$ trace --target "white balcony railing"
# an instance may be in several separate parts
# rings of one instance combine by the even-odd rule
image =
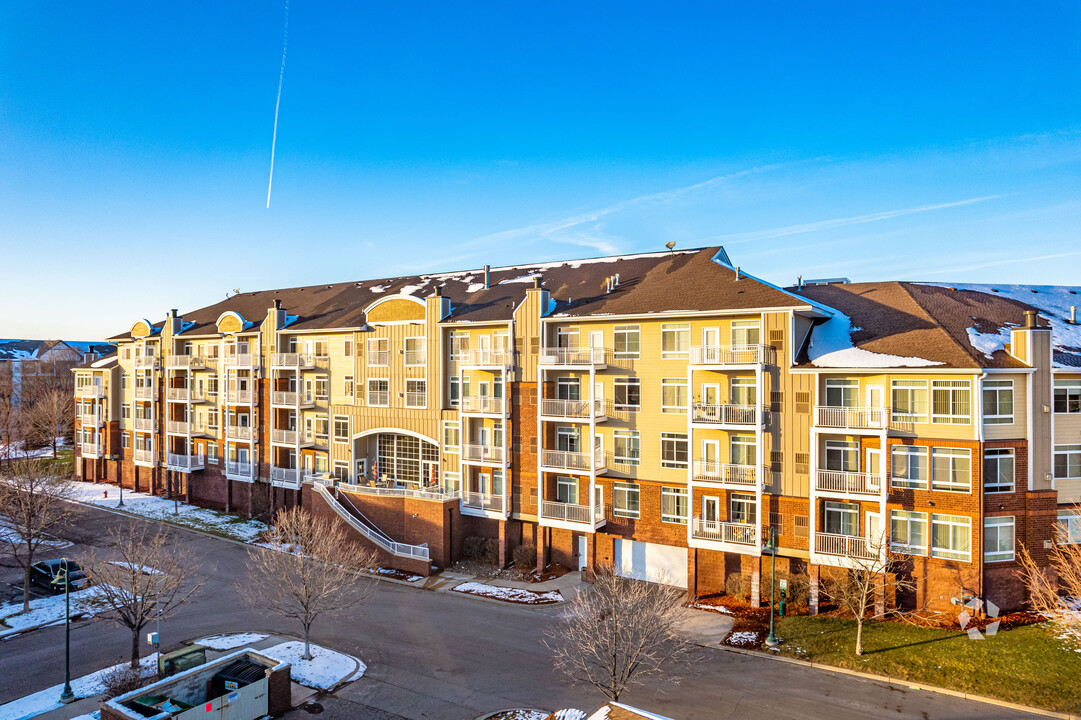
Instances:
[[[874,559],[875,555],[869,547],[867,540],[865,537],[815,532],[815,551],[822,554],[862,559]]]
[[[157,356],[151,356],[139,355],[134,358],[134,368],[139,369],[157,369],[159,366]]]
[[[752,524],[736,523],[704,519],[696,514],[692,519],[692,537],[700,539],[743,545],[757,545],[757,526]]]
[[[770,346],[758,344],[757,345],[705,346],[695,346],[691,348],[689,362],[693,365],[712,365],[717,366],[740,365],[756,365],[765,364],[769,356]]]
[[[462,460],[468,462],[477,462],[502,463],[504,458],[504,452],[502,446],[476,444],[463,444],[461,447]]]
[[[154,463],[154,451],[150,449],[140,449],[136,448],[133,453],[134,461],[137,463]]]
[[[606,365],[607,349],[598,347],[579,347],[565,348],[558,347],[554,348],[542,348],[538,362],[542,365],[559,366],[589,366]]]
[[[81,455],[84,457],[89,457],[93,458],[98,456],[100,454],[101,446],[97,443],[81,443],[80,446]]]
[[[541,516],[545,519],[592,525],[604,520],[604,504],[594,506],[548,501],[543,501],[541,505]]]
[[[102,424],[102,417],[100,413],[94,412],[89,413],[84,413],[79,416],[80,421],[83,426],[97,426]]]
[[[155,420],[151,418],[135,418],[133,422],[134,430],[138,432],[154,432],[155,428]]]
[[[694,403],[692,407],[692,418],[694,422],[728,425],[742,425],[751,427],[761,424],[762,410],[760,406],[754,405],[725,405]]]
[[[461,502],[464,507],[471,508],[500,513],[504,512],[505,505],[503,496],[484,493],[472,492],[465,491],[461,495]]]
[[[166,431],[168,434],[183,435],[189,434],[192,424],[187,421],[166,421]]]
[[[103,386],[96,384],[95,384],[81,386],[76,388],[76,397],[99,399],[104,397],[104,391]]]
[[[885,408],[879,407],[851,407],[829,406],[815,406],[815,425],[824,428],[881,430],[887,427],[888,416]]]
[[[272,429],[272,442],[276,444],[295,445],[297,441],[298,432],[296,430],[284,429]]]
[[[200,454],[180,454],[168,453],[166,457],[166,469],[188,472],[196,470],[200,470],[204,468],[204,456]]]
[[[271,356],[271,363],[274,368],[285,369],[306,369],[315,367],[315,357],[309,354],[293,352],[287,353],[276,353]]]
[[[752,488],[758,484],[760,477],[765,478],[763,467],[761,475],[757,466],[715,462],[698,460],[693,463],[693,476],[696,481],[711,482]]]
[[[252,429],[250,426],[226,425],[226,437],[232,440],[251,441],[252,437]]]
[[[166,398],[168,401],[187,402],[190,397],[190,392],[188,388],[182,388],[170,387],[166,389]]]
[[[283,468],[271,466],[270,475],[272,481],[282,483],[299,484],[302,476],[302,471],[299,469]]]
[[[460,357],[459,362],[464,366],[477,366],[482,367],[489,366],[497,366],[502,367],[511,364],[512,360],[512,351],[506,349],[498,348],[496,349],[475,349],[464,352]]]
[[[589,453],[552,450],[544,450],[542,455],[543,465],[549,468],[583,471],[581,472],[599,471],[605,468],[605,458],[603,453],[598,452],[592,462]]]
[[[226,475],[244,479],[248,479],[252,478],[252,465],[250,462],[226,461],[225,463]]]
[[[340,482],[336,484],[341,491],[357,494],[364,494],[376,496],[407,497],[439,501],[463,497],[459,491],[448,491],[436,486],[420,488],[408,487],[384,487],[375,485],[355,484]],[[502,496],[495,496],[499,501],[499,508],[502,509]]]
[[[233,404],[250,404],[252,401],[252,391],[249,389],[230,389],[226,391],[226,402]]]
[[[831,492],[860,495],[878,495],[883,487],[883,476],[876,473],[850,472],[822,469],[816,469],[815,476],[815,490],[821,492]]]
[[[201,355],[175,354],[167,357],[165,366],[169,369],[188,369],[192,370],[205,368],[210,363],[216,362],[216,358],[207,358]]]
[[[134,397],[138,400],[155,400],[157,397],[157,391],[155,386],[145,386],[143,387],[136,387],[134,390]]]
[[[461,412],[468,413],[477,413],[500,414],[505,413],[504,399],[500,397],[484,396],[465,396],[460,399],[460,406]]]
[[[224,363],[225,367],[234,368],[253,368],[256,356],[249,353],[235,353],[224,355]]]
[[[599,399],[591,400],[542,399],[541,416],[577,419],[601,418],[606,416],[606,406],[604,401]]]

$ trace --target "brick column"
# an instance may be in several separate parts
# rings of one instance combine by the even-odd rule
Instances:
[[[536,545],[537,553],[537,570],[538,574],[542,573],[547,564],[546,559],[548,552],[548,528],[538,526],[537,531],[537,541]]]
[[[587,582],[593,583],[596,579],[595,572],[596,540],[596,533],[586,533],[586,539],[585,578]]]
[[[885,614],[885,579],[881,574],[875,578],[874,589],[874,609],[876,618],[882,618]]]
[[[761,577],[760,568],[756,567],[751,571],[750,582],[750,602],[753,607],[759,607],[761,604]]]
[[[508,557],[507,547],[508,543],[507,532],[507,521],[504,519],[498,521],[498,564],[501,569],[506,568],[508,564]]]

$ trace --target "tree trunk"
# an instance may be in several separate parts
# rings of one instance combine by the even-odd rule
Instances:
[[[24,568],[23,591],[23,612],[29,612],[30,608],[30,582],[31,574],[32,556],[28,556],[26,564]]]
[[[304,643],[305,647],[302,659],[307,660],[311,660],[312,658],[310,647],[310,626],[306,623],[304,626]]]
[[[140,653],[139,637],[141,628],[132,628],[132,635],[131,660],[130,665],[132,669],[139,669]]]
[[[861,617],[857,619],[856,653],[857,656],[862,656],[863,652],[862,636],[863,628],[863,619]]]

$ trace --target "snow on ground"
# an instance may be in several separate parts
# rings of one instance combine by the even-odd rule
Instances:
[[[247,543],[254,542],[268,527],[258,520],[250,520],[231,514],[179,503],[179,513],[174,513],[174,500],[124,490],[123,495],[124,506],[122,510],[132,514],[164,521],[198,530],[208,531]],[[71,481],[75,501],[116,510],[120,497],[120,487],[111,484]],[[103,497],[107,490],[110,497]]]
[[[268,636],[264,634],[254,633],[237,633],[233,634],[225,634],[202,638],[195,641],[195,643],[211,649],[220,651],[229,650],[247,645],[252,645],[266,639]]]
[[[851,318],[835,310],[833,317],[814,329],[808,355],[814,367],[854,368],[861,367],[877,368],[882,367],[920,367],[941,365],[941,362],[915,357],[906,357],[876,353],[855,347],[851,340]]]
[[[128,562],[120,561],[109,561],[110,564],[131,569],[136,569],[147,575],[158,575],[163,574],[162,571],[146,566]]]
[[[492,720],[544,720],[552,715],[546,711],[533,709],[517,708],[509,710],[502,711],[492,717]]]
[[[299,641],[289,641],[258,652],[267,656],[291,664],[291,677],[293,681],[308,687],[328,690],[344,680],[353,680],[361,677],[366,670],[366,665],[358,659],[312,644],[311,651],[313,656],[312,660],[303,660],[304,643]]]
[[[63,689],[63,682],[51,687],[0,706],[0,720],[24,720],[63,707],[58,699]],[[104,678],[107,674],[128,663],[124,662],[72,680],[71,687],[76,699],[91,697],[105,692]],[[145,670],[153,670],[157,664],[157,653],[152,653],[141,659],[141,667]]]
[[[465,582],[451,589],[456,592],[481,596],[519,604],[535,605],[559,603],[564,601],[563,596],[557,591],[540,592],[516,588],[495,586],[474,582]]]
[[[19,630],[38,625],[63,622],[65,615],[65,594],[59,594],[30,600],[30,612],[22,613],[23,602],[14,602],[0,605],[0,620],[12,630]],[[83,613],[91,615],[100,610],[95,601],[99,594],[98,588],[93,586],[82,590],[70,593],[71,615]],[[0,629],[0,636],[11,633]]]
[[[689,608],[694,609],[709,611],[730,615],[732,615],[732,612],[724,606],[719,606],[711,605],[699,602],[693,602],[688,605]]]
[[[993,353],[999,350],[1004,350],[1007,343],[1011,342],[1011,331],[1009,327],[1004,327],[1000,328],[998,333],[980,333],[973,328],[966,328],[970,344],[973,348],[982,353],[989,359],[993,359]]]
[[[9,543],[14,542],[19,544],[23,544],[18,533],[9,523],[0,518],[0,543]],[[39,541],[39,545],[57,548],[64,548],[73,544],[69,541],[58,539],[44,539]]]
[[[758,636],[756,632],[746,631],[738,631],[730,634],[725,640],[726,644],[734,646],[753,646],[756,642]]]

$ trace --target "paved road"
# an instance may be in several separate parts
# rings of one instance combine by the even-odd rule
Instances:
[[[319,620],[313,630],[313,641],[360,657],[370,666],[366,677],[321,700],[324,719],[367,718],[382,720],[433,718],[465,720],[505,707],[597,707],[601,698],[594,691],[570,686],[551,669],[549,652],[541,643],[543,631],[559,610],[504,606],[382,582],[374,597],[346,618]],[[1017,718],[1017,713],[978,703],[717,650],[704,649],[701,663],[680,685],[654,683],[628,691],[621,700],[682,720],[738,718],[821,718],[825,720],[880,718]],[[290,631],[274,619],[248,606],[241,587],[253,581],[246,567],[247,549],[232,542],[172,528],[179,544],[201,559],[206,586],[196,600],[161,625],[164,649],[178,641],[226,631]],[[63,681],[63,627],[42,629],[0,642],[0,704]],[[101,621],[82,621],[72,628],[74,677],[124,659],[131,642],[126,630]],[[99,509],[85,508],[64,536],[80,545],[67,553],[93,546],[107,552],[107,530],[135,521]],[[18,582],[15,569],[0,566],[0,582]],[[291,717],[308,717],[304,711],[293,711]]]

